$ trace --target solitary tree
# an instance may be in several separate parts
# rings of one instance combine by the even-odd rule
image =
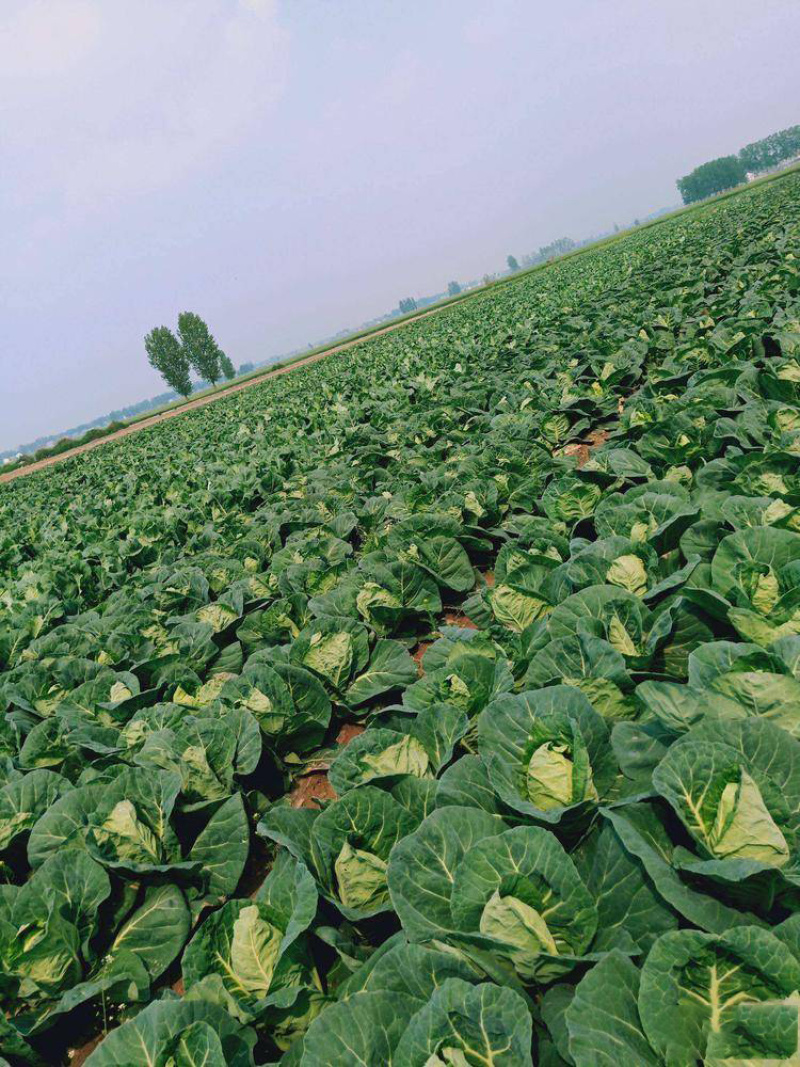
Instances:
[[[192,392],[189,363],[186,352],[178,340],[169,328],[162,326],[154,329],[146,335],[144,342],[150,364],[158,371],[169,386],[185,398]]]
[[[225,353],[220,351],[219,356],[220,367],[226,379],[230,380],[234,378],[236,373],[235,369],[230,359]]]
[[[412,312],[417,309],[417,305],[416,301],[413,297],[410,297],[399,300],[399,310],[401,314],[407,314]]]
[[[448,295],[452,297],[459,294],[462,290],[460,284],[456,281],[452,281],[448,283]]]
[[[507,264],[510,271],[514,272],[519,270],[519,263],[516,258],[512,255],[508,255],[507,260]]]
[[[215,384],[223,374],[220,358],[222,354],[206,324],[199,316],[191,312],[182,312],[178,319],[178,333],[190,364],[200,378]]]

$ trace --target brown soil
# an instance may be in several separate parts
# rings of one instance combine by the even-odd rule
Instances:
[[[422,665],[422,659],[425,653],[430,647],[432,642],[420,642],[412,654],[412,657],[417,664],[418,672],[422,677],[424,671]]]
[[[311,766],[307,772],[297,777],[289,794],[291,806],[295,808],[319,808],[325,802],[337,799],[337,794],[328,780],[327,773],[329,764],[326,762]],[[365,730],[361,724],[345,723],[340,729],[336,739],[337,744],[344,746]]]
[[[307,357],[285,367],[266,372],[244,382],[230,386],[210,395],[188,401],[180,406],[141,420],[100,439],[85,443],[55,456],[40,460],[13,471],[0,475],[0,483],[9,482],[77,455],[94,449],[153,426],[167,419],[176,417],[194,409],[202,407],[254,385],[258,385],[271,378],[283,375],[342,351],[380,336],[447,309],[449,305],[426,311],[397,323]]]
[[[99,1035],[82,1046],[70,1052],[69,1057],[69,1061],[70,1067],[83,1067],[83,1065],[91,1054],[97,1047],[105,1035]]]
[[[336,738],[336,743],[340,745],[345,745],[364,732],[365,728],[363,725],[355,723],[346,723],[342,725]]]
[[[605,443],[609,436],[609,431],[602,429],[598,429],[590,432],[587,437],[583,442],[567,445],[564,449],[564,455],[577,457],[577,468],[580,469],[588,462],[592,452]]]
[[[478,627],[463,611],[455,610],[445,610],[444,615],[444,623],[449,626],[454,626],[469,629],[478,629]],[[481,574],[486,584],[491,589],[495,583],[495,577],[493,571],[487,571]]]
[[[289,795],[291,806],[295,808],[320,808],[324,802],[335,800],[337,796],[327,777],[327,771],[321,770],[316,770],[297,778]]]

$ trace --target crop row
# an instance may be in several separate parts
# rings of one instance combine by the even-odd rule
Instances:
[[[0,499],[0,1052],[10,1064],[60,1063],[70,1045],[104,1034],[88,1064],[231,1067],[280,1062],[286,1067],[485,1067],[721,1064],[797,1053],[800,915],[800,177],[789,176],[470,299],[434,317],[4,487]],[[300,803],[307,782],[318,785],[319,804]]]

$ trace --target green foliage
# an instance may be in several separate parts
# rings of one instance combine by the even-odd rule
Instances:
[[[151,366],[158,371],[169,386],[185,398],[192,392],[190,377],[190,362],[187,353],[180,342],[168,327],[162,326],[153,329],[145,338],[145,347]]]
[[[543,263],[574,250],[578,245],[570,238],[564,237],[555,240],[547,245],[540,247],[536,253],[523,257],[523,262],[526,267],[530,267],[540,263]],[[509,267],[512,271],[519,268],[513,267],[509,261]],[[514,257],[509,257],[510,261]]]
[[[204,321],[194,312],[181,312],[178,318],[178,336],[190,365],[201,379],[215,384],[225,371],[222,362],[223,355]]]
[[[677,185],[685,204],[689,204],[735,187],[745,181],[747,172],[745,164],[736,156],[726,156],[708,162],[696,168],[689,174],[679,179]]]
[[[772,134],[741,149],[737,155],[724,157],[705,163],[676,182],[685,204],[689,204],[729,189],[745,181],[748,175],[762,173],[800,155],[800,126],[795,126]]]
[[[218,1004],[244,1023],[274,1017],[276,1007],[283,1009],[295,1006],[299,1000],[319,1002],[319,981],[303,933],[313,920],[317,909],[317,895],[313,879],[304,866],[284,853],[263,884],[256,900],[231,900],[206,920],[187,946],[182,963],[184,982],[192,996]]]
[[[0,1056],[14,1063],[63,1063],[73,1035],[106,1033],[90,1063],[309,1067],[398,1064],[428,1067],[791,1062],[796,1059],[800,957],[800,274],[800,178],[788,176],[460,301],[445,312],[303,370],[268,381],[0,491]]]
[[[767,170],[800,153],[800,126],[793,126],[770,135],[746,146],[740,151],[739,156],[747,170],[755,173]]]

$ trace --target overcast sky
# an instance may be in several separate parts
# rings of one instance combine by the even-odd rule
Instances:
[[[147,365],[141,337],[155,324],[173,325],[183,308],[201,313],[234,363],[268,358],[389,310],[401,297],[440,291],[451,278],[466,279],[504,268],[506,254],[522,255],[562,235],[579,238],[678,202],[674,179],[707,159],[800,121],[800,4],[793,0],[319,0],[0,0],[0,450],[71,426],[162,391],[161,379]]]

